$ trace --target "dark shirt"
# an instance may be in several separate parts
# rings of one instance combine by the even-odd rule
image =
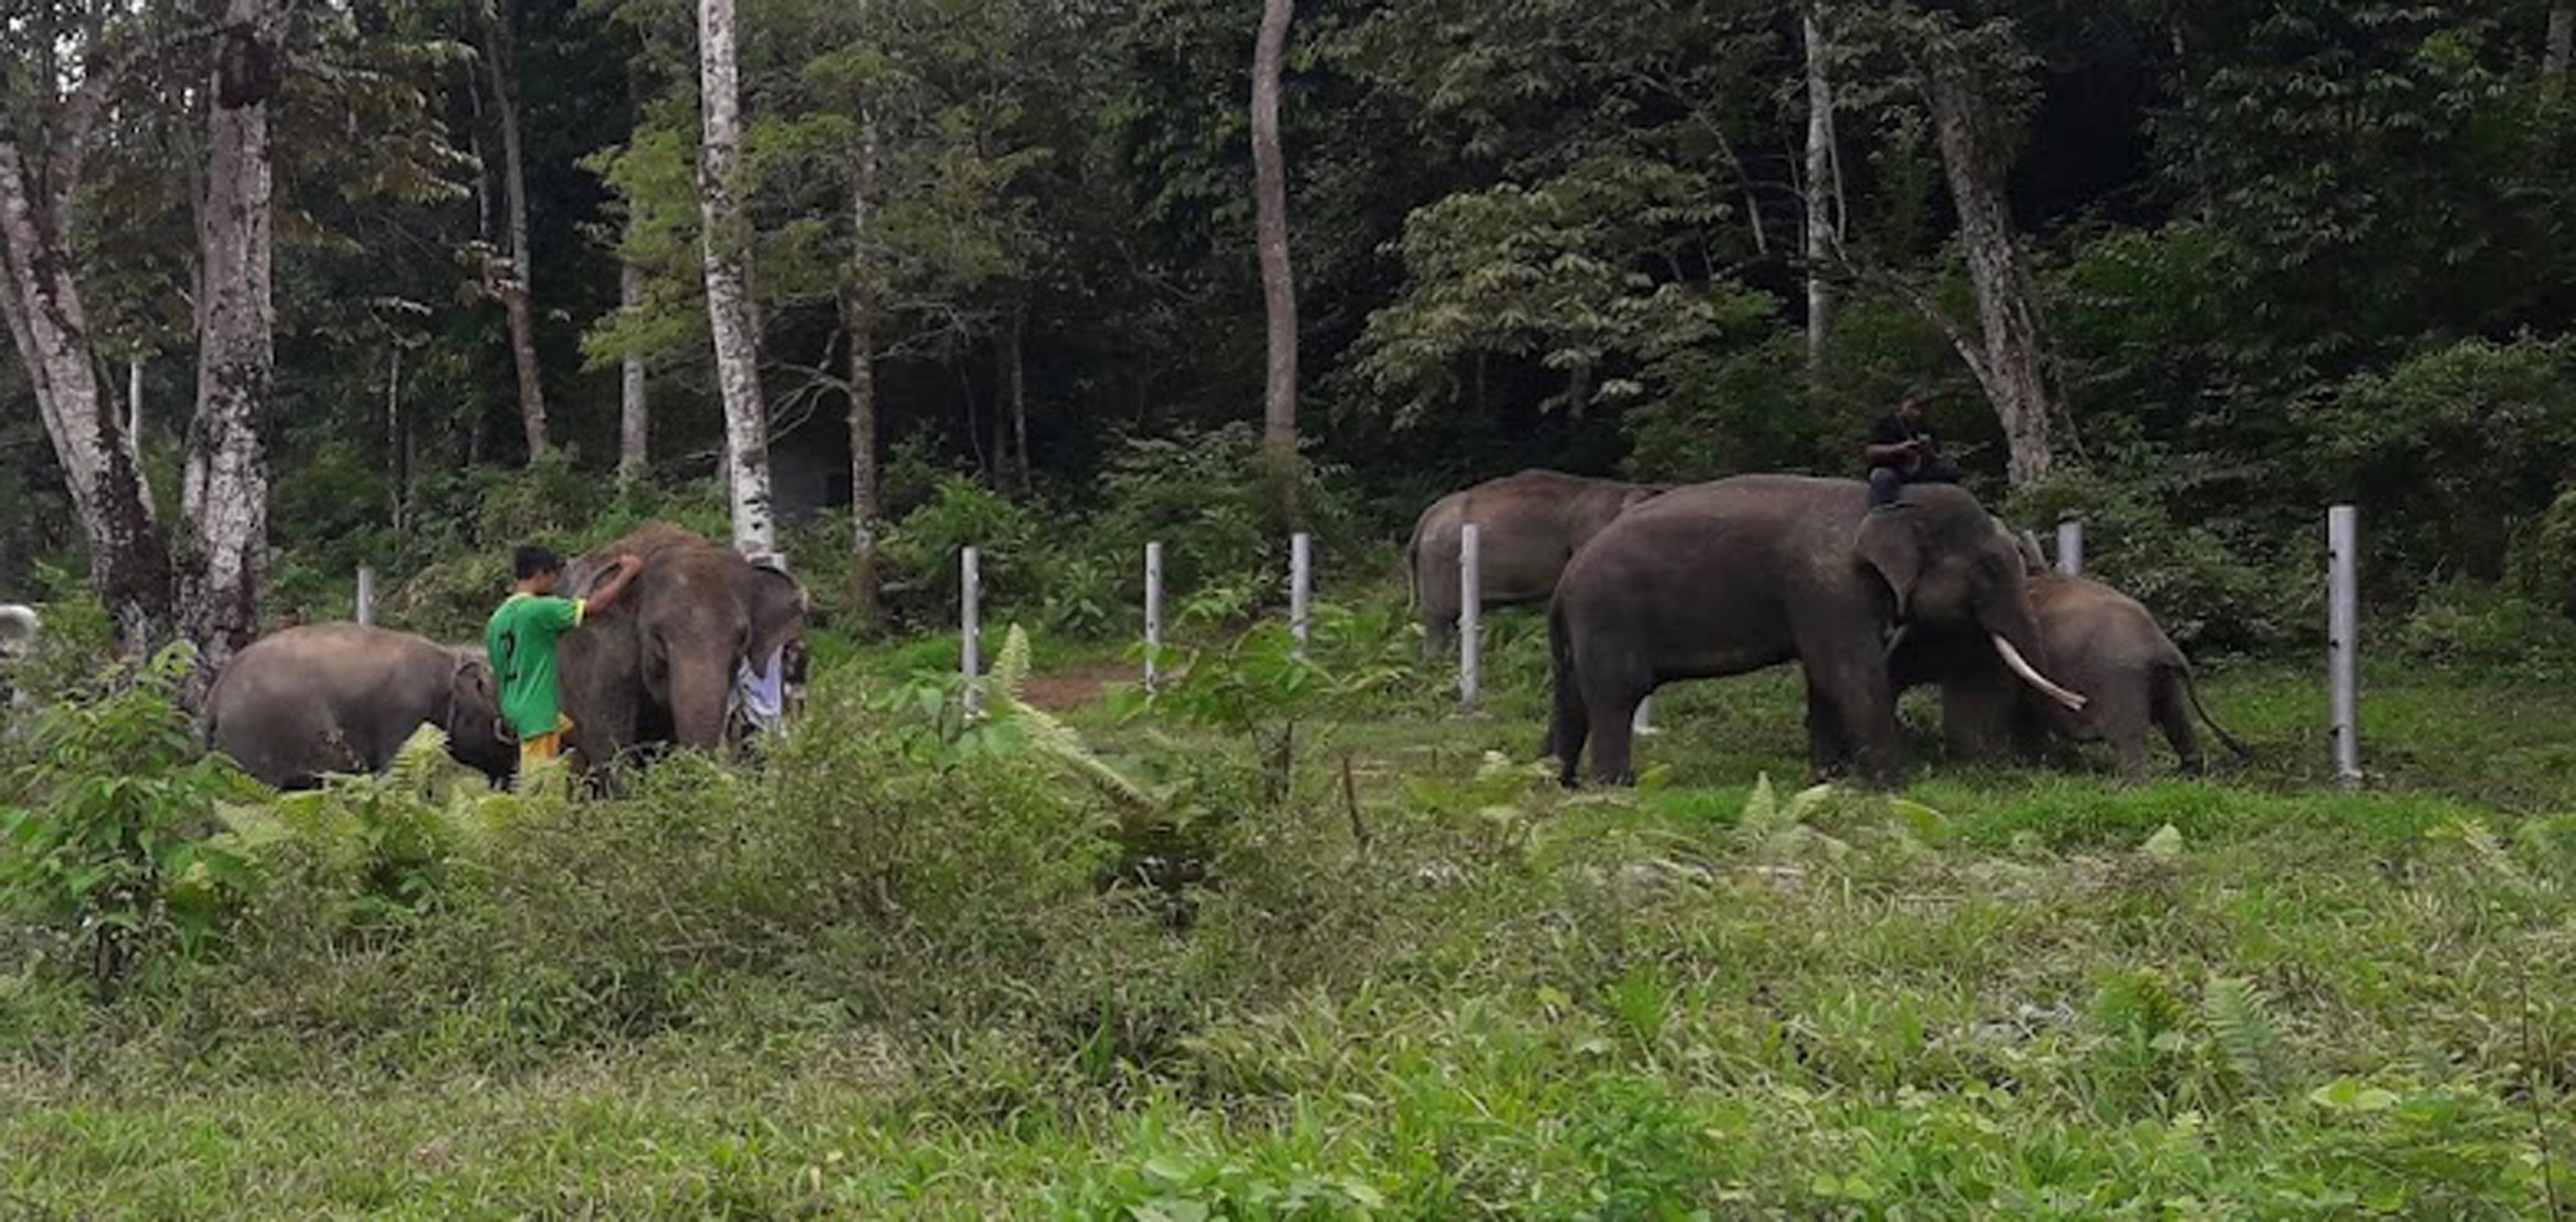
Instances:
[[[1932,435],[1929,429],[1916,424],[1910,424],[1895,412],[1890,412],[1877,420],[1871,429],[1868,444],[1872,446],[1896,445],[1919,438],[1929,441]],[[1924,458],[1922,454],[1909,454],[1895,461],[1877,463],[1872,465],[1893,466],[1909,471],[1920,464]]]

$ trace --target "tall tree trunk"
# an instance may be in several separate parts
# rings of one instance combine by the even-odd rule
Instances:
[[[997,329],[994,339],[994,394],[989,422],[990,430],[990,483],[995,492],[1008,494],[1012,484],[1011,452],[1009,444],[1008,357],[1003,329]]]
[[[1023,306],[1013,305],[1005,322],[1005,352],[1004,361],[1013,437],[1014,465],[1018,492],[1025,497],[1034,490],[1028,442],[1024,348],[1026,314]]]
[[[726,420],[726,455],[734,542],[739,549],[774,552],[775,544],[765,405],[760,382],[757,321],[746,270],[749,228],[736,194],[741,141],[734,0],[700,0],[698,8],[703,126],[697,181],[702,205],[706,293]]]
[[[853,271],[846,322],[849,340],[849,420],[852,469],[853,564],[852,591],[853,608],[862,623],[874,624],[880,613],[876,525],[881,516],[877,455],[878,423],[874,369],[875,283],[868,255],[874,236],[870,226],[877,153],[877,134],[872,117],[863,123],[862,141],[852,199]]]
[[[621,404],[621,439],[618,478],[622,484],[631,484],[643,478],[649,470],[649,442],[650,420],[645,359],[641,352],[630,350],[621,357],[620,382]],[[632,312],[643,303],[644,269],[630,258],[621,257],[620,309]]]
[[[385,435],[389,468],[393,521],[398,532],[406,529],[410,487],[410,446],[409,431],[401,409],[402,349],[398,341],[390,343],[385,416]]]
[[[502,140],[504,197],[509,245],[510,273],[500,290],[508,319],[528,454],[532,462],[548,445],[547,412],[542,388],[533,314],[533,285],[523,139],[517,83],[519,69],[515,53],[516,0],[476,0],[475,5],[485,36],[485,61]]]
[[[274,316],[271,275],[272,173],[268,104],[276,86],[273,43],[277,0],[230,0],[211,102],[207,183],[197,223],[206,289],[199,300],[199,398],[189,437],[181,505],[194,544],[181,575],[181,604],[187,632],[200,651],[202,673],[211,675],[257,636],[259,591],[266,560],[267,473],[259,426],[271,392]]]
[[[650,471],[650,412],[645,358],[641,351],[629,351],[622,356],[620,374],[621,412],[619,482],[628,486],[647,477]],[[620,311],[630,314],[644,305],[645,270],[633,257],[637,220],[631,200],[620,255]],[[638,70],[631,65],[626,77],[631,122],[640,128],[642,120],[641,101],[644,89]]]
[[[2549,11],[2545,74],[2553,89],[2562,88],[2569,75],[2572,60],[2576,60],[2576,5],[2556,4]]]
[[[851,459],[853,543],[851,593],[853,612],[863,625],[873,625],[881,614],[876,525],[881,516],[877,455],[879,425],[874,377],[876,288],[872,252],[875,236],[871,227],[878,147],[873,115],[863,116],[851,198],[852,249],[849,286],[843,305],[849,352],[847,373]]]
[[[2076,459],[2078,451],[2070,414],[2051,388],[2039,313],[2020,237],[2013,226],[2005,193],[2006,166],[1988,122],[1990,113],[1969,62],[1949,30],[1935,30],[1922,44],[1924,90],[1931,110],[1978,305],[1981,343],[1958,345],[2002,423],[2008,447],[2008,478],[2015,488],[2048,478],[2062,459]]]
[[[1806,348],[1811,391],[1819,388],[1836,303],[1834,285],[1825,272],[1840,242],[1834,214],[1837,201],[1835,106],[1830,69],[1826,5],[1817,0],[1808,4],[1803,15],[1808,113],[1805,167],[1805,219],[1804,254],[1808,264]]]
[[[1252,148],[1255,167],[1257,241],[1267,327],[1267,366],[1264,401],[1263,451],[1276,459],[1293,459],[1297,450],[1296,416],[1298,324],[1286,209],[1286,181],[1279,126],[1281,83],[1285,47],[1294,0],[1264,0],[1253,66],[1251,98]]]
[[[90,574],[95,591],[115,621],[119,648],[130,655],[144,651],[170,626],[171,598],[169,558],[112,397],[103,392],[90,352],[85,310],[72,274],[74,258],[61,222],[63,204],[77,184],[67,176],[45,184],[49,195],[38,195],[14,131],[0,130],[0,304],[90,548]]]
[[[127,361],[127,415],[124,440],[130,456],[140,470],[145,421],[144,404],[144,365],[138,357]]]

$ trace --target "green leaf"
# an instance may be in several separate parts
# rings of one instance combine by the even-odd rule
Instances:
[[[2170,864],[2178,860],[2185,851],[2184,838],[2175,825],[2167,823],[2145,841],[2140,851],[2157,862]]]

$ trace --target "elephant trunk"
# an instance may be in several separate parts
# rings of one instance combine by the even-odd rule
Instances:
[[[713,656],[675,654],[669,659],[667,698],[672,718],[673,740],[678,746],[712,751],[722,743],[733,679],[734,657],[726,653]]]

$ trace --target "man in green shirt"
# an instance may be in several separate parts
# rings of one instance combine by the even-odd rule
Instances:
[[[520,745],[521,765],[560,757],[571,721],[561,713],[557,655],[558,637],[580,625],[587,614],[608,608],[641,570],[641,560],[632,554],[619,556],[615,572],[584,600],[553,596],[563,566],[560,557],[544,547],[522,546],[515,555],[513,593],[491,617],[486,632],[487,656],[499,685],[503,720],[514,729]]]

